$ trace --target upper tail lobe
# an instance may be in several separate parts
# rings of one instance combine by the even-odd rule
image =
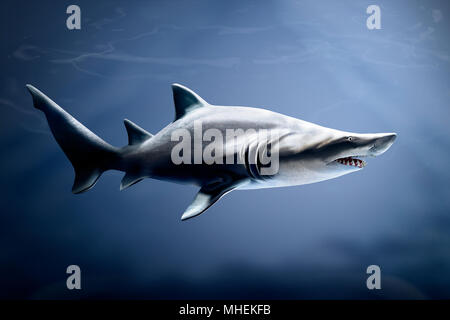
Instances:
[[[34,106],[45,114],[50,128],[56,140],[72,164],[75,171],[75,178],[72,190],[73,193],[80,193],[88,190],[93,187],[102,173],[107,170],[114,168],[114,164],[119,154],[118,149],[107,143],[88,129],[39,90],[30,85],[25,85],[32,95]]]

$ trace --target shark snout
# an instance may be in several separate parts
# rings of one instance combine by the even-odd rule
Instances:
[[[374,143],[372,147],[371,147],[369,151],[371,155],[376,156],[380,155],[387,151],[392,145],[396,139],[397,135],[396,133],[384,133],[382,134],[377,134],[374,138]]]

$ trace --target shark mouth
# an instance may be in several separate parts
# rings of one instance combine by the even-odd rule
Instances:
[[[352,166],[360,168],[364,168],[362,167],[366,166],[366,162],[362,160],[350,157],[345,157],[347,158],[340,158],[336,160],[335,161],[343,165]]]

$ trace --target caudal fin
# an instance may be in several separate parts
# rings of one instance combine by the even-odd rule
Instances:
[[[50,128],[57,142],[73,165],[75,172],[75,178],[72,190],[73,193],[80,193],[88,190],[93,187],[102,173],[107,170],[113,168],[113,164],[117,156],[117,149],[106,142],[92,132],[40,91],[31,85],[25,85],[32,95],[34,106],[45,114]]]

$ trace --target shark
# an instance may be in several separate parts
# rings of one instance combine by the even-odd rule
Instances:
[[[26,86],[32,97],[34,107],[44,113],[53,136],[73,166],[75,175],[72,192],[78,194],[87,191],[95,185],[102,173],[108,170],[118,170],[125,173],[120,185],[121,191],[147,178],[171,181],[176,183],[197,185],[200,189],[180,218],[185,221],[203,213],[226,194],[234,190],[239,190],[294,186],[319,182],[362,170],[367,164],[367,158],[379,156],[389,149],[396,139],[397,133],[356,133],[332,129],[265,109],[239,106],[223,106],[210,104],[189,88],[178,84],[172,84],[175,117],[173,121],[154,135],[127,119],[123,121],[128,135],[128,144],[122,147],[115,147],[103,140],[39,90],[31,85]],[[190,133],[184,146],[194,148],[197,143],[204,149],[213,139],[199,139],[198,124],[204,130],[212,129],[216,133],[215,140],[220,135],[228,137],[219,144],[225,151],[216,153],[215,161],[207,163],[201,159],[193,162],[185,149],[178,153],[188,161],[180,162],[174,161],[174,151],[180,143],[181,138],[179,132]],[[269,174],[262,173],[268,166],[268,154],[276,164]],[[230,130],[241,133],[229,138],[226,134]],[[266,130],[270,135],[260,135],[258,130]]]

